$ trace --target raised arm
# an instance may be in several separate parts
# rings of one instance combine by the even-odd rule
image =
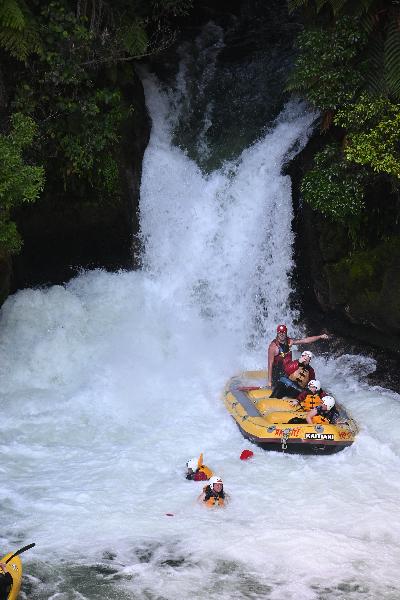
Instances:
[[[268,349],[268,364],[267,383],[267,387],[271,387],[272,385],[272,367],[275,355],[275,350],[276,346],[274,342],[271,342]]]
[[[292,340],[292,343],[297,345],[298,344],[308,344],[317,341],[321,339],[329,339],[330,336],[327,334],[321,334],[316,336],[312,336],[300,339],[296,339]]]

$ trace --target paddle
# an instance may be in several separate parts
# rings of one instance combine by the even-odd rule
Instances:
[[[35,543],[31,543],[31,544],[25,546],[16,551],[16,552],[6,560],[6,564],[10,562],[13,558],[30,549],[35,546]]]
[[[237,389],[240,391],[251,391],[256,390],[263,389],[262,387],[258,386],[239,386]]]

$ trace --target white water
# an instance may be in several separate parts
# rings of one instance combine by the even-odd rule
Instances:
[[[225,379],[244,368],[264,368],[266,348],[277,322],[285,321],[295,332],[288,302],[292,244],[290,181],[279,173],[294,144],[304,143],[313,118],[296,105],[287,107],[272,130],[234,163],[206,177],[171,141],[169,103],[151,78],[146,79],[146,91],[154,128],[144,162],[141,207],[142,236],[145,243],[143,272],[111,274],[96,271],[82,275],[64,287],[23,291],[8,299],[1,312],[0,334],[1,418],[1,485],[2,547],[6,550],[35,540],[37,548],[25,557],[26,571],[24,599],[133,598],[137,599],[230,598],[312,599],[399,598],[399,534],[399,396],[364,383],[364,375],[374,369],[373,361],[347,355],[338,360],[315,359],[316,370],[325,387],[344,400],[362,428],[354,446],[335,456],[303,457],[267,453],[253,446],[254,458],[246,463],[239,460],[241,450],[249,446],[232,423],[219,399]],[[184,480],[184,463],[203,450],[206,461],[224,480],[232,501],[225,511],[208,511],[195,503],[202,486]]]

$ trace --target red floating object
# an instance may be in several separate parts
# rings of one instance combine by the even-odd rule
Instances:
[[[255,454],[250,450],[244,449],[246,450],[243,450],[240,456],[240,460],[247,460],[253,456]]]

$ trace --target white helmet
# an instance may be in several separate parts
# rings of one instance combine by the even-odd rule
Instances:
[[[223,483],[222,479],[218,476],[214,476],[209,479],[209,485],[211,489],[212,490],[213,490],[213,486],[218,483],[223,485]]]
[[[335,404],[335,398],[331,396],[326,396],[322,398],[323,405],[324,403],[328,410],[332,409]]]
[[[187,463],[187,468],[190,469],[195,472],[198,468],[198,459],[196,458],[191,458]]]
[[[321,385],[319,380],[310,380],[308,383],[307,387],[310,388],[312,386],[314,386],[317,390],[318,392],[321,388]]]
[[[301,356],[305,356],[309,357],[310,361],[313,357],[313,353],[310,351],[306,350],[302,352]]]

